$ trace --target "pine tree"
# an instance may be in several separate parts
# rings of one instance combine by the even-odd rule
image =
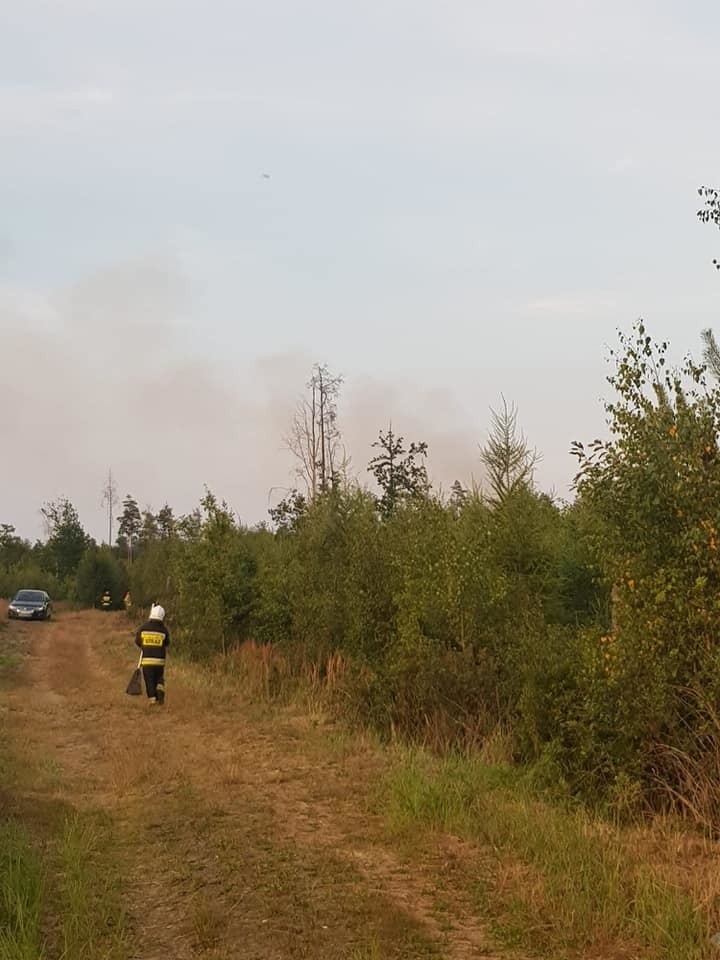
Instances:
[[[123,513],[117,518],[119,522],[118,535],[118,545],[126,549],[128,562],[132,563],[134,550],[142,528],[142,519],[137,502],[129,493],[123,501]]]
[[[532,487],[534,468],[539,459],[538,452],[530,449],[523,435],[518,435],[517,424],[517,409],[513,406],[508,407],[503,396],[503,407],[501,411],[491,410],[492,419],[490,432],[487,444],[482,448],[480,457],[488,472],[487,478],[493,494],[488,499],[496,505],[501,504],[516,490]]]

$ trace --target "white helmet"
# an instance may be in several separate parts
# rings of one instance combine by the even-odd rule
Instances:
[[[165,611],[163,607],[159,605],[153,605],[150,612],[150,619],[153,620],[163,621],[165,617]]]

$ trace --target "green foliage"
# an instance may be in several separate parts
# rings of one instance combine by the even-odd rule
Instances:
[[[522,435],[518,436],[517,411],[513,405],[509,407],[503,397],[503,411],[491,411],[491,428],[487,444],[481,450],[481,460],[487,470],[487,478],[492,492],[491,503],[502,504],[506,498],[518,492],[532,488],[533,470],[539,456],[535,451],[531,451]]]
[[[247,531],[239,525],[225,502],[221,503],[208,491],[202,501],[203,515],[198,525],[192,524],[191,535],[178,540],[170,558],[170,574],[175,617],[181,626],[180,643],[192,656],[201,656],[224,651],[247,635],[254,598],[253,584],[257,564],[250,545]]]
[[[515,756],[585,798],[633,803],[657,797],[658,783],[679,794],[678,756],[689,771],[708,742],[708,705],[720,695],[720,657],[714,653],[720,617],[720,388],[707,385],[704,369],[688,359],[679,370],[670,369],[666,344],[655,345],[640,323],[614,353],[613,398],[607,405],[610,438],[574,448],[579,460],[576,503],[566,507],[536,489],[533,479],[534,454],[518,429],[516,411],[507,405],[493,416],[489,441],[482,451],[490,488],[487,495],[455,483],[448,498],[431,489],[425,464],[427,447],[381,431],[369,466],[380,488],[380,496],[343,481],[335,419],[336,383],[321,370],[297,430],[310,496],[293,491],[271,512],[273,528],[248,529],[208,491],[195,511],[177,519],[167,504],[156,516],[126,497],[122,534],[133,551],[127,575],[136,608],[157,600],[166,607],[177,647],[193,658],[219,657],[246,640],[279,648],[267,656],[290,675],[324,677],[332,661],[344,679],[331,681],[337,707],[388,735],[413,738],[440,747],[476,745],[495,730],[504,730]],[[31,549],[4,526],[0,531],[0,588],[31,562],[35,573],[56,569],[57,539]],[[77,597],[88,603],[109,578],[120,598],[126,584],[124,567],[110,550],[86,549],[74,586]]]
[[[7,524],[0,524],[0,569],[5,570],[17,565],[30,555],[31,549],[29,542],[22,539],[16,535],[14,526]]]
[[[398,736],[445,750],[459,745],[478,746],[497,726],[497,709],[498,675],[497,666],[489,655],[475,659],[469,651],[450,650],[435,642],[427,641],[415,645],[412,651],[402,649],[391,652],[383,659],[361,668],[355,665],[343,689],[343,707],[359,724],[373,728],[388,738]]]
[[[259,530],[250,536],[256,567],[256,574],[254,582],[255,593],[251,625],[251,631],[253,638],[262,644],[276,644],[280,645],[290,642],[292,637],[292,607],[288,585],[288,569],[292,559],[292,544],[284,537],[277,535],[273,536],[268,530]]]
[[[122,598],[128,586],[128,579],[126,569],[109,547],[92,545],[86,552],[78,567],[75,585],[75,599],[82,605],[90,607],[96,606],[103,592],[108,589],[113,600],[114,608],[122,607]]]
[[[602,664],[596,660],[597,632],[548,625],[541,634],[526,629],[521,635],[516,663],[518,699],[514,730],[519,756],[530,764],[540,764],[546,780],[569,784],[573,791],[591,797],[611,779],[606,752],[608,730],[602,726],[600,713],[592,709],[592,694],[595,683],[602,682]]]
[[[591,550],[588,533],[592,523],[592,517],[588,516],[581,501],[562,509],[559,536],[552,541],[555,554],[558,593],[554,601],[559,605],[553,608],[553,600],[545,604],[550,620],[557,623],[584,625],[595,623],[607,627],[610,621],[610,591]]]
[[[164,540],[168,540],[174,535],[176,522],[172,508],[166,503],[157,514],[155,518],[159,535]]]
[[[45,551],[49,569],[60,579],[74,576],[84,553],[91,541],[81,525],[77,511],[67,498],[62,498],[58,501],[46,503],[42,509],[42,513],[48,525],[50,533],[46,544]]]
[[[296,530],[300,520],[307,509],[307,498],[296,489],[294,489],[274,507],[269,510],[269,514],[277,531],[288,532]]]
[[[703,358],[705,364],[716,380],[720,380],[720,348],[718,345],[712,329],[708,328],[701,331],[701,337],[704,343]]]
[[[541,645],[601,607],[585,554],[576,543],[577,518],[528,485],[519,485],[499,504],[492,505],[476,492],[456,489],[448,502],[428,489],[423,465],[420,485],[412,490],[405,482],[394,487],[394,509],[379,512],[376,496],[356,487],[335,487],[309,501],[295,493],[272,514],[277,530],[243,528],[226,505],[208,492],[199,509],[175,523],[172,537],[145,542],[130,571],[130,585],[136,605],[161,599],[170,614],[179,649],[199,658],[222,653],[244,639],[279,645],[287,669],[324,671],[329,659],[338,653],[351,664],[337,701],[346,712],[388,734],[401,734],[442,745],[477,742],[500,723],[521,724],[521,703],[528,703],[529,719],[516,737],[521,751],[532,758],[561,730],[545,716],[565,679],[557,672],[543,685],[526,664],[545,665],[527,651]]]
[[[128,493],[123,501],[123,513],[117,518],[119,522],[117,542],[121,549],[126,552],[128,561],[132,562],[136,545],[143,529],[143,521],[137,501]]]
[[[348,492],[331,491],[316,498],[299,521],[289,546],[287,536],[283,538],[285,549],[279,554],[283,564],[283,576],[292,612],[292,640],[305,651],[321,659],[332,651],[348,647],[359,652],[374,641],[374,625],[362,616],[360,610],[366,602],[381,604],[383,598],[370,595],[370,591],[360,583],[353,589],[357,579],[362,580],[368,571],[354,550],[372,549],[377,526],[372,499],[363,491]]]
[[[490,545],[490,512],[480,498],[472,497],[457,515],[436,496],[410,503],[393,518],[387,536],[395,578],[395,595],[398,612],[398,641],[408,649],[426,639],[438,642],[447,648],[468,649],[476,653],[493,641],[497,610],[507,588],[503,572],[495,562]]]
[[[138,541],[141,547],[158,539],[160,534],[160,531],[157,519],[151,511],[147,510],[142,512],[142,523],[138,537]]]
[[[0,570],[0,596],[10,599],[20,589],[34,589],[45,590],[55,600],[67,599],[71,594],[75,583],[71,579],[60,580],[52,573],[42,567],[38,561],[31,556],[6,570]]]
[[[266,532],[255,540],[257,598],[251,618],[252,635],[261,642],[279,642],[299,660],[321,664],[336,651],[351,657],[352,669],[343,694],[343,707],[378,729],[445,743],[475,741],[499,721],[515,715],[523,681],[520,668],[526,636],[542,642],[547,622],[575,623],[581,611],[599,605],[575,594],[575,582],[565,573],[563,546],[570,536],[569,520],[550,500],[527,489],[518,490],[497,508],[467,490],[447,503],[430,493],[404,500],[386,520],[377,512],[375,498],[366,491],[348,488],[319,497],[273,537]],[[570,569],[587,593],[593,577],[584,571],[582,553],[576,549]]]
[[[169,604],[172,593],[170,570],[172,558],[174,554],[174,542],[170,540],[159,540],[144,545],[142,550],[127,568],[128,586],[130,590],[134,606],[141,609],[148,608],[151,603],[162,599],[165,605]]]
[[[588,520],[588,538],[606,583],[613,586],[612,629],[598,641],[597,654],[603,668],[588,688],[591,704],[589,718],[604,744],[610,763],[617,770],[628,770],[649,782],[665,776],[655,754],[660,746],[693,747],[696,717],[688,716],[677,695],[683,687],[720,693],[715,651],[720,615],[720,460],[716,441],[720,424],[720,388],[707,385],[704,369],[687,358],[679,369],[671,369],[666,360],[667,344],[655,345],[640,321],[631,336],[621,336],[615,374],[609,378],[618,398],[607,405],[611,437],[606,442],[595,441],[588,449],[575,445],[581,466],[575,483]]]
[[[379,448],[380,452],[370,460],[368,467],[383,493],[378,500],[378,507],[384,519],[389,519],[400,504],[409,498],[422,496],[429,490],[429,484],[427,472],[424,462],[418,462],[416,458],[425,458],[427,454],[427,444],[423,442],[418,443],[412,442],[406,452],[403,436],[395,436],[391,426],[385,434],[380,430],[378,441],[373,442],[373,448]]]

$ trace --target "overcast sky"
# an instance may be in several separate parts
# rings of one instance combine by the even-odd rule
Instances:
[[[282,440],[313,361],[326,362],[346,379],[339,417],[361,477],[374,439],[389,420],[409,439],[429,441],[431,473],[439,484],[482,477],[477,453],[501,393],[517,405],[524,434],[543,455],[537,481],[567,497],[574,467],[568,446],[603,432],[607,346],[641,314],[657,339],[669,338],[677,355],[699,351],[699,330],[716,322],[720,282],[710,262],[720,251],[720,234],[696,221],[699,184],[720,184],[720,128],[716,121],[720,8],[711,2],[412,0],[262,0],[0,0],[0,518],[31,538],[41,534],[38,509],[45,500],[69,496],[91,533],[102,538],[101,486],[108,467],[142,506],[190,511],[208,485],[250,523],[261,519],[293,474]]]

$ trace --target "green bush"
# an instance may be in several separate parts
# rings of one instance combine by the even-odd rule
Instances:
[[[257,564],[251,544],[251,534],[239,524],[225,503],[219,502],[208,492],[202,502],[204,513],[198,526],[191,530],[189,535],[176,541],[170,555],[170,589],[168,594],[172,607],[171,615],[178,625],[177,637],[179,647],[192,657],[201,657],[226,652],[235,644],[248,637],[255,594],[255,579]]]
[[[45,570],[35,561],[28,559],[6,570],[0,570],[0,595],[10,600],[19,589],[32,589],[45,590],[55,600],[62,600],[70,598],[74,586],[73,581],[61,580],[51,573]]]
[[[110,591],[114,608],[121,609],[124,595],[128,587],[128,578],[125,566],[107,546],[98,547],[93,544],[86,551],[78,567],[75,582],[74,599],[83,606],[90,607],[97,606],[101,596],[106,589]]]
[[[435,749],[478,746],[497,726],[499,719],[497,705],[497,667],[489,656],[477,660],[470,651],[451,650],[439,643],[425,640],[410,653],[402,649],[371,666],[355,664],[340,691],[342,709],[362,725],[369,725],[388,738],[399,736],[421,742]]]

